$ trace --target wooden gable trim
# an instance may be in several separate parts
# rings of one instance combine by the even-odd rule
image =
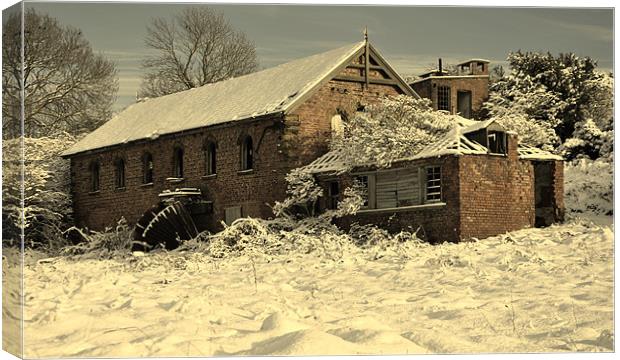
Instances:
[[[385,69],[385,73],[394,80],[398,83],[399,88],[407,95],[409,95],[419,99],[420,97],[406,82],[389,64],[372,45],[373,44],[368,44],[372,58],[372,59]]]

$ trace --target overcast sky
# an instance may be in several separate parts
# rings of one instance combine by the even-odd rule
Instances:
[[[613,11],[608,9],[428,7],[383,6],[208,5],[223,12],[235,27],[244,31],[256,45],[261,69],[297,58],[314,54],[361,40],[364,26],[368,26],[370,41],[402,75],[421,73],[434,64],[440,56],[446,64],[470,58],[485,58],[496,64],[504,64],[508,52],[518,50],[549,51],[556,54],[560,52],[574,52],[581,56],[589,56],[597,60],[602,69],[611,70],[613,66]],[[95,50],[103,53],[117,63],[120,86],[116,108],[121,108],[134,102],[141,76],[140,62],[149,50],[144,46],[145,27],[153,17],[167,17],[192,4],[48,3],[29,2],[28,6],[49,14],[65,24],[80,28]]]

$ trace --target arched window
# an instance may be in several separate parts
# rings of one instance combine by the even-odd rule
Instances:
[[[335,114],[331,119],[331,129],[332,137],[342,136],[344,133],[344,128],[342,116],[339,114]]]
[[[175,147],[173,155],[173,169],[174,171],[173,176],[177,178],[183,178],[184,176],[184,152],[183,148],[179,147]]]
[[[100,190],[100,163],[97,161],[95,161],[91,163],[89,167],[91,179],[91,192],[95,192]]]
[[[209,142],[204,146],[205,164],[205,175],[215,175],[217,170],[216,165],[216,144],[213,142]]]
[[[115,169],[115,188],[119,189],[121,188],[125,188],[125,163],[123,159],[121,158],[117,158],[114,163]]]
[[[246,136],[243,140],[241,144],[241,170],[248,170],[253,169],[253,144],[251,136]]]
[[[152,155],[149,153],[145,153],[142,158],[143,164],[143,184],[148,184],[153,183],[153,177],[154,167]]]

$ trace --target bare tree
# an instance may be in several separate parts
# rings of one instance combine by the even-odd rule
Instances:
[[[29,137],[52,136],[65,132],[72,134],[78,134],[92,130],[107,120],[112,114],[111,110],[118,88],[115,65],[104,57],[94,53],[90,45],[79,29],[61,26],[57,20],[45,14],[40,14],[29,8],[24,15],[24,55],[22,64],[21,14],[17,13],[10,16],[3,25],[2,71],[3,93],[3,138],[12,138],[20,135],[20,105],[23,90],[24,98],[24,134]]]
[[[157,97],[242,75],[255,71],[258,65],[255,46],[244,33],[234,29],[221,13],[205,7],[193,7],[186,9],[169,20],[161,18],[154,19],[147,28],[146,45],[150,48],[156,50],[157,54],[146,59],[143,63],[143,67],[146,71],[138,97]]]

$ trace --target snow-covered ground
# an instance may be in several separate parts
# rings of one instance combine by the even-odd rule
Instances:
[[[613,351],[613,228],[611,217],[598,216],[595,224],[589,220],[575,220],[545,229],[527,229],[473,243],[401,247],[396,249],[374,247],[367,249],[351,248],[337,261],[301,254],[272,257],[270,261],[255,258],[254,265],[246,256],[214,261],[198,253],[161,253],[115,260],[71,260],[64,258],[45,258],[34,253],[27,254],[25,270],[25,348],[27,357],[198,356],[234,354],[393,354],[438,353],[598,351]],[[7,296],[4,310],[10,315],[18,312],[17,297]],[[16,270],[4,261],[4,281]]]

